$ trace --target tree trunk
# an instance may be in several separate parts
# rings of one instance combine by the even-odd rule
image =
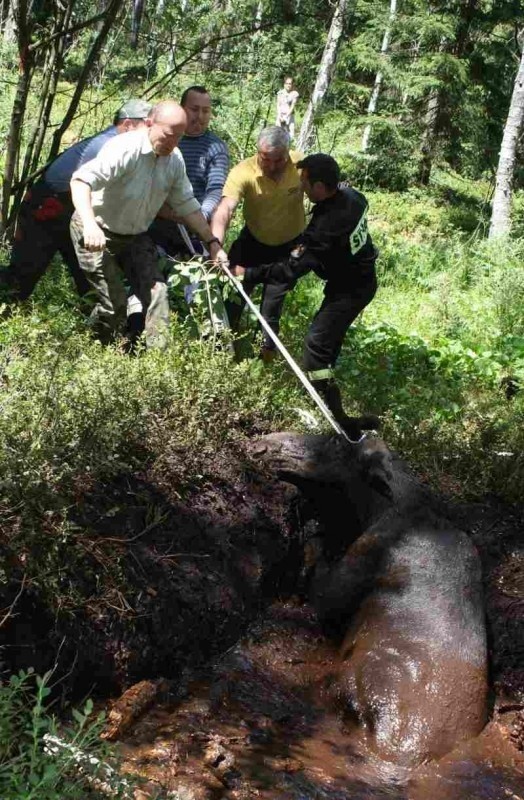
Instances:
[[[68,32],[71,22],[76,0],[69,0],[68,4],[65,10],[62,29],[63,35],[55,41],[54,55],[52,73],[52,77],[46,101],[43,107],[43,111],[41,123],[38,131],[32,160],[31,169],[35,170],[39,162],[43,145],[45,133],[48,127],[52,109],[54,102],[61,72],[63,68],[68,39]]]
[[[133,5],[132,23],[130,45],[132,49],[136,49],[138,44],[138,40],[145,4],[145,0],[134,0]]]
[[[61,34],[52,39],[43,70],[43,82],[39,92],[41,99],[36,122],[26,148],[23,167],[20,176],[9,218],[8,226],[14,221],[26,186],[30,181],[32,175],[38,167],[45,137],[56,93],[58,82],[63,65],[67,38],[73,11],[76,0],[69,0],[68,5],[63,7],[59,7],[51,35]]]
[[[491,238],[509,233],[511,225],[511,207],[512,187],[517,147],[524,120],[524,47],[515,81],[507,119],[502,140],[496,177],[495,191],[493,200],[491,222],[489,236]],[[520,44],[524,46],[524,29],[520,36]]]
[[[421,143],[421,160],[419,164],[418,175],[418,181],[423,185],[428,185],[432,167],[438,125],[440,113],[441,99],[441,88],[435,88],[430,90],[427,102],[425,121],[425,127]],[[440,44],[439,51],[441,53],[445,51],[447,44],[447,39],[443,37]]]
[[[148,49],[148,68],[147,79],[148,81],[157,75],[158,67],[158,61],[160,54],[160,49],[158,41],[153,34],[151,38],[151,43]],[[155,21],[161,18],[164,12],[165,4],[165,0],[157,0],[154,15]]]
[[[81,74],[78,79],[73,96],[70,102],[69,107],[60,126],[55,132],[53,136],[52,144],[49,155],[50,160],[56,157],[59,151],[62,136],[69,126],[77,109],[84,89],[92,69],[96,63],[102,48],[105,42],[118,14],[122,8],[125,0],[110,0],[106,8],[105,15],[102,26],[93,42]]]
[[[318,72],[316,81],[307,110],[302,123],[297,145],[298,150],[306,152],[313,138],[313,123],[315,113],[327,93],[335,65],[339,45],[343,30],[345,14],[349,5],[349,0],[338,0],[334,13]]]
[[[28,58],[19,77],[17,89],[12,111],[9,131],[7,139],[6,152],[2,190],[2,209],[0,228],[0,236],[5,233],[8,223],[9,208],[12,184],[17,180],[17,169],[22,130],[29,91],[33,74],[32,59]]]
[[[419,165],[418,180],[422,185],[428,185],[432,167],[435,143],[440,106],[440,92],[437,88],[430,91],[427,106],[425,122],[426,122],[421,147],[421,151],[422,157]]]
[[[396,14],[397,6],[397,0],[390,0],[390,9],[389,16],[382,43],[380,57],[383,62],[388,52],[390,42],[392,29]],[[377,107],[378,99],[383,78],[383,74],[380,68],[376,75],[373,91],[367,109],[367,114],[371,115],[375,113]],[[364,131],[361,148],[363,152],[367,152],[371,130],[371,123],[368,123]]]
[[[26,0],[19,0],[14,13],[19,57],[19,78],[11,115],[9,130],[7,138],[2,193],[0,228],[0,235],[4,235],[7,228],[12,185],[16,179],[21,138],[28,96],[33,75],[34,61],[34,53],[30,51],[29,46],[31,38],[32,29]]]
[[[262,0],[257,0],[254,9],[254,23],[255,31],[251,39],[249,57],[248,55],[249,71],[255,73],[257,69],[258,49],[260,38],[260,30],[263,18],[263,5]]]
[[[1,27],[4,39],[7,42],[14,42],[16,39],[16,28],[15,19],[18,7],[17,0],[2,0],[2,10]]]

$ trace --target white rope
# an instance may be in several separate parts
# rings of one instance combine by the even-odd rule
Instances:
[[[274,343],[317,406],[334,430],[352,444],[357,444],[367,437],[365,433],[357,440],[352,440],[345,431],[335,419],[332,413],[306,376],[289,353],[278,337],[258,310],[242,287],[241,282],[234,276],[226,265],[222,264],[220,266],[243,298],[260,323],[264,330]]]
[[[258,310],[244,290],[240,281],[234,276],[226,265],[222,264],[220,266],[248,305],[265,331],[274,343],[326,419],[335,431],[352,444],[358,444],[367,437],[364,432],[358,440],[351,439],[346,432],[335,419],[332,413],[306,376],[289,353],[278,337]],[[184,225],[178,222],[178,227],[185,244],[193,255],[197,255],[194,246]],[[214,331],[216,335],[210,298],[208,299],[210,314]],[[207,255],[205,249],[203,255]]]

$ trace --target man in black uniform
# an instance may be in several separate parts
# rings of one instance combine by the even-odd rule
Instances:
[[[309,328],[304,345],[303,367],[316,390],[320,393],[336,419],[353,438],[359,435],[357,420],[349,418],[343,410],[339,388],[333,378],[333,370],[349,326],[374,297],[377,287],[375,268],[377,252],[368,233],[367,218],[368,204],[364,195],[349,186],[339,185],[340,169],[334,158],[324,154],[313,154],[296,163],[301,171],[301,181],[304,191],[314,205],[310,221],[290,257],[282,262],[246,269],[236,266],[234,274],[263,282],[294,280],[312,270],[325,281],[324,299]],[[358,420],[361,427],[375,427],[378,423],[375,417]]]

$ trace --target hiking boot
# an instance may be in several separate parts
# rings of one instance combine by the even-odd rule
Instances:
[[[269,364],[273,362],[276,357],[277,353],[276,349],[271,349],[266,347],[262,347],[260,351],[259,356],[260,360],[265,364]]]

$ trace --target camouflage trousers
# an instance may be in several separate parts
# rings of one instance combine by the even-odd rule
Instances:
[[[156,247],[147,233],[132,235],[117,234],[104,229],[107,244],[103,251],[88,251],[83,244],[83,227],[79,216],[75,211],[71,220],[71,235],[79,263],[95,294],[96,302],[89,320],[97,336],[103,341],[109,341],[113,335],[123,329],[127,314],[127,294],[123,278],[127,279],[132,293],[136,295],[146,310],[145,325],[145,338],[147,347],[165,348],[168,341],[169,310],[167,286],[160,270]]]

